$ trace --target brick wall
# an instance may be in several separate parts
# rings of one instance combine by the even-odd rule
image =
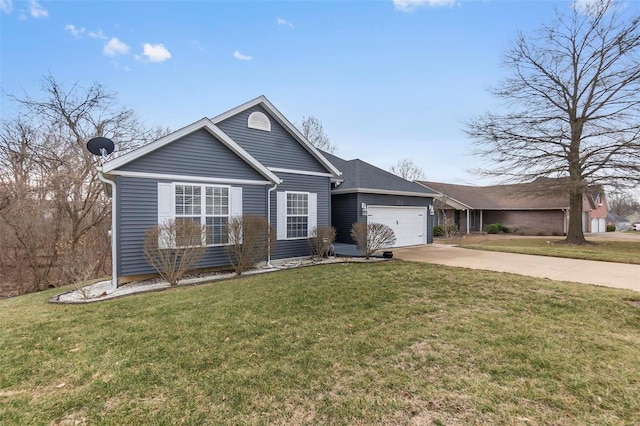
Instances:
[[[483,211],[483,226],[485,229],[488,224],[495,223],[499,223],[507,227],[509,231],[525,235],[563,235],[565,215],[562,210],[510,211]]]

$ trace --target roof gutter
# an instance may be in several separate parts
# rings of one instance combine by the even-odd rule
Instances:
[[[112,220],[110,234],[111,238],[112,260],[112,289],[107,292],[109,293],[115,291],[118,287],[118,275],[117,266],[118,262],[117,255],[117,234],[116,230],[117,222],[116,218],[117,206],[117,187],[114,181],[105,178],[101,170],[98,173],[98,177],[102,182],[111,186],[111,193],[112,205],[111,218]]]

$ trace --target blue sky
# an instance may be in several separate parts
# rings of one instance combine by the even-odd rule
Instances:
[[[468,155],[472,148],[463,131],[464,121],[498,106],[487,90],[505,75],[500,58],[521,29],[526,35],[554,17],[554,9],[564,10],[572,6],[569,1],[495,1],[421,0],[338,1],[43,1],[0,0],[0,80],[3,92],[37,95],[42,76],[48,73],[67,85],[98,82],[117,93],[121,103],[134,109],[147,125],[162,125],[177,129],[205,116],[212,117],[263,93],[293,122],[300,122],[303,116],[314,115],[323,122],[325,131],[338,147],[336,154],[347,159],[360,158],[385,169],[403,158],[410,158],[423,169],[427,179],[457,183],[486,183],[466,171],[480,161]],[[12,108],[3,95],[2,115],[10,114]]]

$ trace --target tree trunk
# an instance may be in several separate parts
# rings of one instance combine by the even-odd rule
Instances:
[[[584,236],[582,224],[583,196],[582,191],[572,188],[570,196],[569,224],[565,242],[569,244],[586,244],[586,240]]]

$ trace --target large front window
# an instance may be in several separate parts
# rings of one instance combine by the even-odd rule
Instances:
[[[287,193],[286,206],[286,216],[287,238],[308,238],[308,212],[309,208],[308,203],[308,193]]]
[[[175,185],[175,200],[176,244],[180,246],[203,244],[202,237],[199,242],[195,236],[181,235],[180,229],[186,229],[182,224],[188,221],[195,222],[205,229],[204,244],[211,245],[228,244],[229,198],[229,188],[225,187],[201,185]]]

